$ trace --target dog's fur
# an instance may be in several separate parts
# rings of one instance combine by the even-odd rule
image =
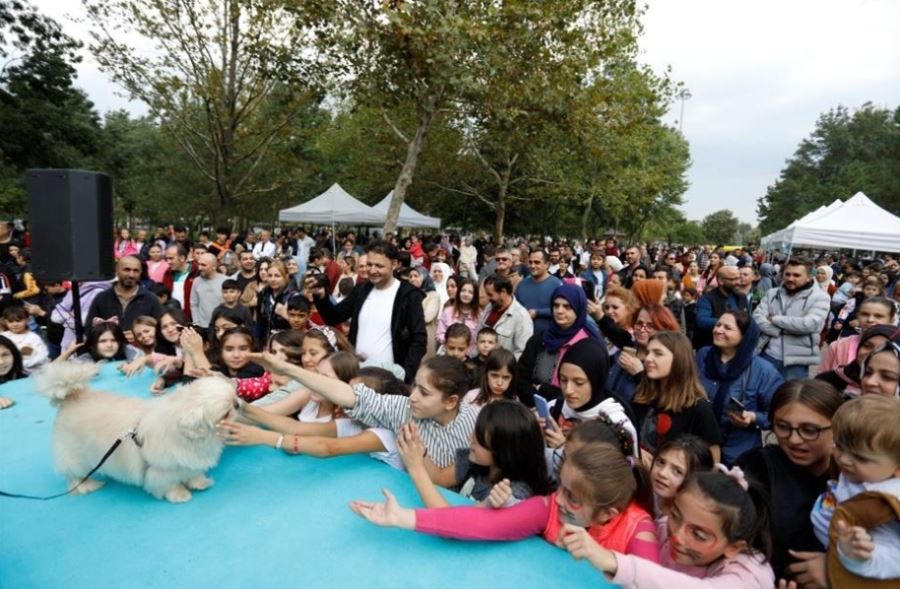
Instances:
[[[191,490],[208,489],[214,482],[204,474],[218,463],[224,444],[217,434],[216,425],[220,419],[233,417],[236,404],[234,387],[229,380],[219,377],[205,377],[183,386],[169,395],[147,400],[89,390],[88,381],[98,373],[98,366],[88,363],[51,363],[35,374],[37,390],[59,408],[54,427],[53,451],[56,470],[68,479],[71,489],[93,468],[116,439],[132,428],[136,428],[140,448],[133,438],[127,438],[96,473],[130,485],[141,486],[154,497],[172,502],[186,502],[192,498]],[[89,479],[75,489],[74,493],[85,494],[101,488],[103,481]]]

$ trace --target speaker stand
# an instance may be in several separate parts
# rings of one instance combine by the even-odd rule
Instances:
[[[71,283],[71,289],[73,301],[73,311],[75,327],[76,339],[77,343],[84,343],[84,330],[81,307],[79,284],[77,280],[73,280]]]

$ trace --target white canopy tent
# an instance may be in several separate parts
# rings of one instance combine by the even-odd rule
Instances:
[[[805,246],[830,248],[854,249],[891,252],[900,252],[900,219],[876,204],[862,192],[858,192],[853,197],[838,205],[840,201],[836,201],[823,210],[818,210],[800,219],[784,230],[765,237],[761,244],[768,249],[783,248],[791,249],[795,246]]]
[[[790,235],[793,229],[800,224],[807,223],[844,204],[840,199],[836,199],[828,205],[823,205],[813,211],[794,221],[784,229],[772,233],[766,236],[761,239],[761,244],[764,249],[770,249],[781,248],[785,246],[785,238]]]
[[[296,222],[332,226],[332,250],[336,252],[335,235],[335,224],[365,225],[382,225],[384,221],[384,215],[372,209],[346,192],[338,183],[334,183],[324,192],[315,198],[296,206],[281,210],[279,214],[279,221]]]
[[[418,212],[413,209],[404,202],[401,207],[397,225],[402,227],[419,228],[417,227],[440,228],[441,222],[440,218],[431,217]],[[386,197],[372,207],[372,209],[379,212],[382,216],[382,223],[386,217],[394,191],[391,190]]]
[[[348,224],[355,225],[379,225],[384,223],[384,216],[348,194],[339,184],[335,183],[324,192],[315,198],[296,206],[281,210],[279,214],[279,220],[322,225]]]

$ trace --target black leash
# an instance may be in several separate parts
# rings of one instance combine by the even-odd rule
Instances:
[[[49,500],[65,496],[73,492],[84,483],[100,468],[122,443],[125,439],[131,437],[137,446],[142,446],[138,439],[136,429],[131,429],[118,438],[106,452],[98,464],[74,486],[65,492],[49,496],[35,496],[20,494],[8,493],[0,490],[0,496],[4,497],[37,500]]]

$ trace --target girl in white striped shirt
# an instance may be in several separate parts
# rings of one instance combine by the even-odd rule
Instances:
[[[460,404],[468,388],[468,373],[460,360],[446,356],[435,356],[424,361],[418,370],[409,398],[392,395],[382,395],[361,383],[351,386],[303,369],[269,354],[253,354],[251,359],[272,372],[290,377],[339,406],[345,408],[347,416],[367,426],[385,428],[397,433],[404,424],[411,422],[417,426],[426,451],[426,467],[433,482],[444,487],[451,487],[456,484],[454,466],[456,449],[468,447],[478,413],[478,407]]]

